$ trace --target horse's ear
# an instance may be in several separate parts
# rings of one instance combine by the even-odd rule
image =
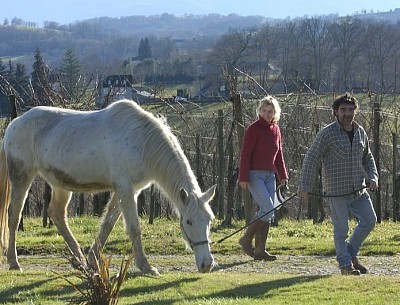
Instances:
[[[180,196],[183,203],[186,204],[187,200],[187,199],[189,196],[187,192],[184,188],[181,188],[180,191]]]
[[[214,185],[208,189],[205,193],[203,193],[202,197],[205,202],[208,202],[214,198],[212,197],[214,197],[217,185],[216,184]]]

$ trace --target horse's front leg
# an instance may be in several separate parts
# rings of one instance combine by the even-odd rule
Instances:
[[[124,191],[120,193],[120,206],[125,223],[125,228],[129,236],[132,246],[133,253],[135,256],[135,264],[144,274],[159,275],[158,270],[150,265],[144,252],[141,239],[141,230],[139,218],[137,210],[137,206],[136,197],[132,201],[133,193],[133,189],[128,191]]]
[[[120,217],[121,214],[118,202],[118,196],[113,194],[109,202],[106,206],[106,208],[102,215],[100,228],[98,234],[91,247],[89,251],[88,260],[90,266],[95,269],[98,269],[98,265],[99,253],[103,248],[107,240],[109,235]]]

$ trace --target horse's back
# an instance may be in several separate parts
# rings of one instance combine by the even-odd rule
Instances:
[[[73,190],[97,190],[109,189],[114,185],[116,176],[128,171],[135,167],[139,168],[142,163],[141,143],[143,135],[139,132],[135,132],[145,125],[139,118],[145,114],[143,110],[133,102],[125,101],[113,104],[107,108],[97,111],[79,111],[48,107],[35,107],[12,122],[6,132],[4,145],[8,159],[14,161],[18,160],[18,167],[41,175],[52,185],[58,185]]]

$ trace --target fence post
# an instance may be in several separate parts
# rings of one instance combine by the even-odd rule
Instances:
[[[228,159],[227,182],[227,201],[226,216],[224,221],[224,225],[229,226],[230,226],[232,222],[234,201],[235,189],[236,182],[237,178],[233,173],[233,139],[231,138],[228,142],[228,148],[227,146],[229,158]]]
[[[223,131],[223,110],[218,110],[218,217],[219,219],[223,219],[224,215],[224,179],[224,171],[225,167],[224,156]]]
[[[375,160],[379,178],[380,176],[380,167],[381,169],[380,162],[380,128],[381,114],[380,116],[381,111],[379,102],[375,101],[373,105],[373,153]],[[381,207],[381,203],[380,188],[378,188],[376,193],[373,195],[375,200],[374,201],[374,206],[377,217],[377,223],[381,223],[382,218]]]
[[[398,142],[397,135],[394,131],[392,134],[393,152],[393,163],[392,161],[393,167],[393,184],[392,182],[393,188],[393,222],[397,222],[398,218],[399,206],[399,190],[397,184],[398,184],[397,179],[398,181],[397,172],[397,150]]]
[[[150,196],[150,203],[149,220],[149,224],[153,224],[154,220],[155,210],[155,193],[154,184],[151,185]]]
[[[238,150],[240,154],[242,148],[245,131],[245,125],[243,119],[243,114],[242,107],[241,98],[240,94],[236,94],[231,97],[231,100],[233,105],[235,122],[236,124],[236,128],[238,139]],[[250,222],[253,216],[253,208],[250,193],[248,190],[239,190],[242,195],[244,206],[244,214],[246,223]]]
[[[196,153],[195,158],[196,166],[195,164],[196,172],[196,177],[200,187],[203,191],[205,189],[204,178],[203,180],[202,163],[200,143],[200,135],[198,134],[196,134]]]
[[[310,195],[308,203],[308,207],[309,211],[308,210],[309,218],[313,219],[313,224],[317,224],[318,223],[324,219],[323,200],[322,196],[318,196]],[[322,190],[321,169],[319,168],[317,177],[314,182],[313,189],[312,187],[312,192],[320,195],[322,192]],[[320,124],[316,123],[314,127],[315,127],[315,133],[317,134],[320,130]],[[319,211],[321,211],[321,216],[320,221],[318,218]]]

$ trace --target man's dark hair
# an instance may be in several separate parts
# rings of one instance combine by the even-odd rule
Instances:
[[[335,113],[339,108],[341,104],[350,104],[354,106],[354,110],[358,108],[358,103],[357,99],[350,94],[351,93],[346,92],[346,93],[335,100],[334,101],[332,105],[332,109],[333,115],[337,115]]]

